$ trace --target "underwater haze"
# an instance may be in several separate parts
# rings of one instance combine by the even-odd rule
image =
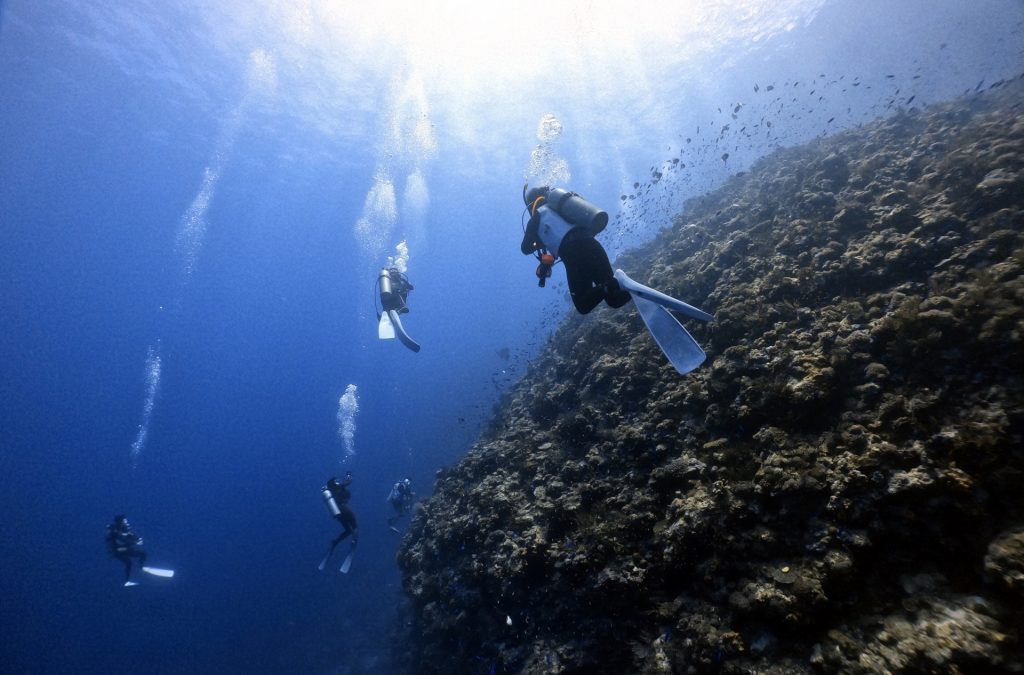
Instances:
[[[429,496],[437,469],[457,463],[488,424],[500,399],[563,321],[576,321],[560,265],[545,289],[537,288],[534,259],[521,254],[524,182],[565,186],[607,210],[612,220],[600,239],[613,259],[668,228],[686,200],[707,193],[770,152],[990,87],[1024,73],[1024,5],[1018,0],[763,0],[711,2],[428,3],[315,1],[113,2],[6,0],[0,4],[0,474],[0,665],[9,673],[388,673],[399,669],[404,599],[396,555],[408,518],[389,531],[387,495],[395,481],[408,475],[419,498]],[[316,568],[338,527],[324,507],[319,487],[347,470],[353,473],[351,506],[360,521],[360,540],[348,574]],[[377,339],[375,278],[387,263],[404,269],[414,286],[402,323],[423,351]],[[124,589],[122,568],[104,549],[105,525],[122,512],[144,538],[150,564],[176,570],[173,579],[148,577]]]

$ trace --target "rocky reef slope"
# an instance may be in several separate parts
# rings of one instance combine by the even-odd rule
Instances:
[[[715,313],[713,324],[689,326],[709,353],[706,365],[682,377],[667,364],[631,307],[569,319],[511,394],[497,420],[461,463],[439,473],[435,495],[422,506],[398,555],[412,612],[417,673],[956,672],[1024,672],[1024,275],[1024,100],[1019,82],[987,96],[896,116],[804,147],[776,152],[711,195],[686,205],[685,216],[648,247],[617,262],[636,278]]]

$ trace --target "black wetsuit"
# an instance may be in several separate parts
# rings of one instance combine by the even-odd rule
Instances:
[[[327,486],[333,497],[340,512],[335,518],[342,524],[343,532],[332,543],[332,548],[347,537],[352,536],[353,546],[358,542],[358,527],[355,515],[348,505],[351,495],[347,487],[352,481],[351,476],[347,476],[343,481],[329,481]]]
[[[402,273],[396,268],[390,268],[387,270],[392,286],[392,293],[390,298],[386,298],[382,295],[381,300],[384,311],[389,311],[393,310],[401,314],[409,312],[407,301],[409,292],[414,289],[413,285],[409,281],[407,276]]]
[[[582,314],[587,314],[603,300],[613,308],[621,307],[631,299],[630,294],[618,286],[607,254],[601,244],[582,227],[575,227],[566,234],[558,248],[559,257],[564,261],[571,298],[577,311]],[[521,246],[522,253],[528,255],[543,247],[543,242],[539,241],[540,210],[533,213],[527,226]]]
[[[144,565],[146,560],[146,554],[141,545],[142,539],[136,535],[124,521],[117,521],[107,526],[106,542],[110,553],[113,557],[123,562],[125,569],[125,582],[130,581],[133,558],[138,558],[140,567]]]

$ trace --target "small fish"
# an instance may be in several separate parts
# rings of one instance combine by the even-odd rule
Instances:
[[[916,97],[916,95],[912,95],[907,101],[906,104],[908,105],[912,103]]]
[[[721,156],[721,160],[724,162],[726,162],[730,156],[729,153],[725,153]]]

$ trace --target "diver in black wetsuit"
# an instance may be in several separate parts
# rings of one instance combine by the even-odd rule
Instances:
[[[331,552],[342,541],[351,535],[353,548],[358,542],[358,527],[355,515],[348,505],[351,495],[347,487],[353,481],[351,472],[347,472],[344,478],[340,481],[335,477],[330,478],[325,487],[332,499],[328,501],[328,506],[334,516],[342,525],[343,531],[331,544]]]
[[[540,262],[537,271],[540,287],[549,275],[556,259],[560,257],[564,263],[571,297],[577,312],[587,314],[603,300],[613,308],[621,307],[631,299],[629,292],[623,290],[613,276],[613,271],[606,252],[595,236],[607,224],[607,214],[599,211],[574,194],[544,186],[524,190],[524,200],[531,213],[521,245],[521,252],[525,255],[536,254]],[[563,205],[567,199],[574,199],[588,207],[589,222],[584,225],[574,224],[561,215],[554,204],[548,204],[548,200],[553,194]]]
[[[404,346],[414,352],[420,352],[420,345],[411,338],[406,331],[399,316],[409,312],[408,301],[408,295],[414,288],[407,276],[396,267],[383,268],[378,276],[377,287],[382,308],[378,315],[378,337],[383,340],[390,339],[397,336]]]
[[[405,274],[395,267],[382,269],[381,276],[378,282],[381,302],[384,311],[394,310],[401,314],[409,312],[408,304],[408,293],[415,288]],[[384,277],[387,278],[388,283],[382,283]]]
[[[146,553],[142,547],[143,540],[132,531],[124,514],[119,514],[114,517],[114,522],[107,526],[107,531],[105,539],[111,556],[123,563],[125,567],[125,586],[132,586],[136,584],[131,581],[132,559],[138,559],[140,568],[145,565]]]

